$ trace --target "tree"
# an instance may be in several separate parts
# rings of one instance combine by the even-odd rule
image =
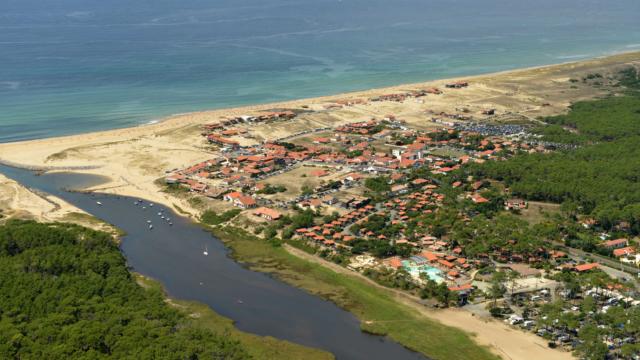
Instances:
[[[581,342],[576,348],[576,352],[581,358],[591,360],[600,360],[605,359],[608,351],[607,346],[602,341],[600,332],[595,324],[590,323],[582,327],[579,332],[579,338]]]
[[[375,177],[366,179],[365,182],[365,186],[370,190],[377,193],[382,193],[390,191],[391,188],[389,184],[389,180],[388,178],[383,176],[378,176],[380,177]]]
[[[109,234],[63,223],[45,224],[28,221],[11,221],[0,227],[0,293],[11,296],[0,296],[0,358],[5,359],[100,359],[104,358],[123,359],[135,358],[182,359],[246,359],[249,355],[235,339],[195,326],[187,315],[165,303],[162,291],[153,287],[146,289],[138,285],[117,245]]]
[[[503,296],[506,291],[506,289],[503,283],[506,278],[506,273],[499,271],[493,273],[491,281],[491,285],[489,289],[489,293],[491,297],[494,301],[494,308],[496,305],[497,299]]]

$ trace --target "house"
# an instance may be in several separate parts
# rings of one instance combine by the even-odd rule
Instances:
[[[616,249],[623,248],[627,246],[628,246],[628,240],[626,239],[621,239],[623,238],[619,239],[611,240],[605,242],[601,244],[604,248],[609,249]]]
[[[315,198],[297,203],[297,207],[298,207],[304,210],[309,209],[313,211],[317,211],[321,208],[323,203],[322,200]]]
[[[528,204],[525,200],[519,199],[512,199],[505,201],[505,210],[521,210],[526,208]]]
[[[222,196],[222,195],[226,190],[222,188],[208,188],[205,192],[205,196],[209,197],[210,198],[218,198]]]
[[[634,248],[629,246],[630,247],[626,247],[615,249],[613,251],[613,255],[618,258],[635,254],[635,250]]]
[[[398,184],[400,185],[395,185],[391,187],[391,194],[393,195],[397,195],[406,194],[408,191],[409,190],[407,185],[405,184]]]
[[[272,221],[280,219],[282,215],[277,211],[266,207],[260,207],[253,211],[253,215],[261,217],[270,221]]]
[[[172,174],[174,175],[167,176],[165,179],[165,183],[168,184],[175,184],[184,182],[185,179],[186,181],[186,177],[184,175],[178,174]]]
[[[575,271],[580,272],[584,272],[592,270],[599,268],[599,264],[597,263],[590,263],[586,264],[576,265],[574,268]]]
[[[223,198],[225,201],[232,202],[234,201],[241,196],[242,196],[242,193],[238,192],[232,192],[225,194]]]
[[[234,200],[233,204],[238,207],[245,209],[256,207],[257,205],[256,201],[252,197],[244,195],[243,195]]]
[[[429,183],[429,180],[423,179],[424,178],[420,178],[413,180],[411,183],[412,185],[420,187],[425,185]]]
[[[190,190],[194,192],[204,193],[207,189],[207,185],[203,183],[195,182],[192,184],[190,184]]]
[[[489,202],[489,200],[485,198],[478,194],[474,194],[471,196],[471,200],[475,203],[478,204],[485,203]]]
[[[234,206],[236,206],[245,209],[252,208],[257,205],[255,199],[249,196],[243,194],[239,192],[231,192],[224,195],[223,199],[226,201],[232,202]]]

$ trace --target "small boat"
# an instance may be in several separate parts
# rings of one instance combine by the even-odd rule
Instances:
[[[153,222],[151,220],[147,220],[147,223],[150,224]]]
[[[159,217],[160,216],[163,214],[160,212],[157,213]]]
[[[170,222],[169,225],[172,226],[174,224]]]
[[[149,206],[152,207],[153,207],[153,203],[150,203]]]
[[[147,208],[143,206],[142,208],[143,210]]]
[[[149,226],[149,230],[152,230],[153,229],[153,225],[151,223]]]
[[[96,204],[100,206],[104,205],[99,201],[97,201]]]
[[[204,255],[207,256],[208,256],[208,251],[206,246],[205,245],[205,250],[203,252]]]

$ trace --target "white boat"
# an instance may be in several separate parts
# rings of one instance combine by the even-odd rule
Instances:
[[[97,201],[96,204],[100,206],[104,205],[99,201]]]
[[[152,207],[153,207],[153,203],[150,203],[149,206]]]
[[[153,229],[153,225],[151,223],[149,226],[150,231],[151,230]]]
[[[163,214],[160,212],[158,212],[157,215],[160,216]]]
[[[203,252],[204,255],[207,256],[208,256],[208,251],[206,246],[205,245],[205,250]]]
[[[151,220],[147,220],[147,223],[150,224],[153,222]]]

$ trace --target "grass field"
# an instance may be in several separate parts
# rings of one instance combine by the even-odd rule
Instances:
[[[238,228],[217,228],[213,232],[230,247],[236,260],[250,265],[253,270],[270,273],[295,286],[327,299],[352,312],[362,321],[362,329],[368,332],[387,336],[413,350],[420,352],[433,359],[466,360],[498,359],[488,349],[474,343],[469,334],[426,318],[410,308],[395,301],[389,292],[372,286],[355,277],[337,273],[323,266],[306,261],[290,254],[284,249],[252,236]]]
[[[532,225],[540,223],[545,220],[545,215],[552,215],[560,211],[560,206],[559,204],[540,202],[530,201],[527,208],[520,211],[520,216]]]
[[[204,304],[196,302],[171,299],[165,300],[173,306],[182,311],[191,319],[187,326],[199,327],[210,329],[219,334],[224,334],[230,338],[240,342],[253,358],[257,360],[268,359],[280,359],[284,360],[295,359],[324,360],[334,359],[333,355],[324,351],[303,346],[271,337],[264,337],[240,331],[234,326],[233,321],[214,312],[211,308]],[[155,281],[138,274],[136,274],[136,279],[140,285],[150,290],[163,291],[161,285]]]

